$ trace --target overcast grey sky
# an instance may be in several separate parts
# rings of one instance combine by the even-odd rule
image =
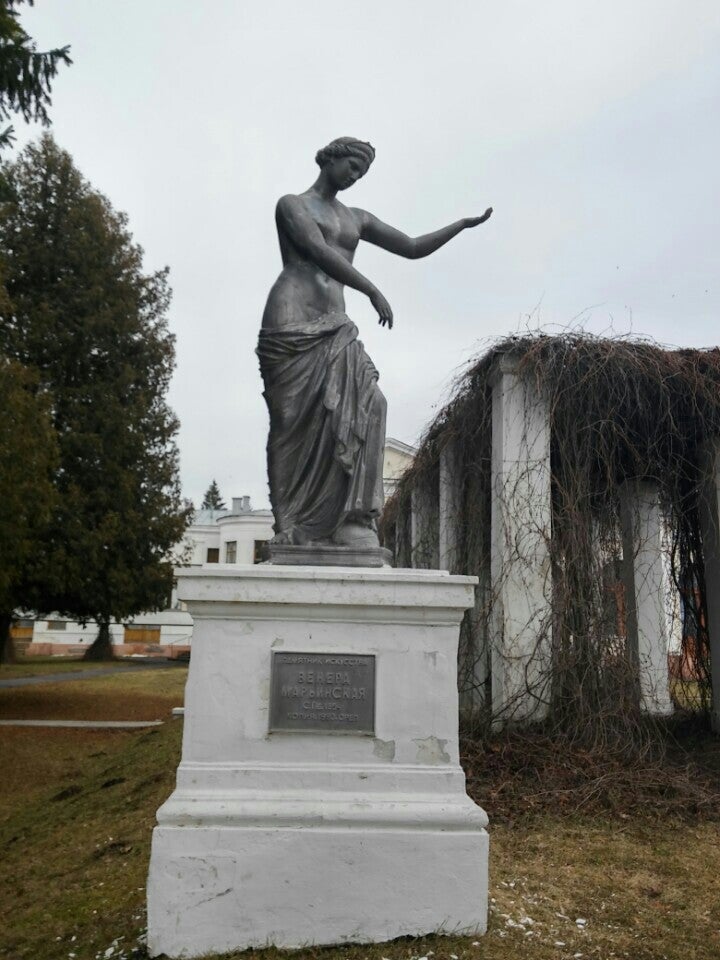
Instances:
[[[492,338],[530,327],[579,324],[589,331],[645,334],[667,343],[704,347],[720,343],[719,217],[720,173],[720,5],[718,0],[369,0],[362,4],[325,0],[39,0],[22,20],[43,48],[69,42],[75,63],[56,80],[53,101],[54,134],[92,184],[129,215],[135,239],[145,248],[147,270],[169,264],[174,295],[170,324],[177,337],[177,368],[169,400],[179,415],[183,492],[198,503],[212,476],[226,498],[249,493],[256,507],[268,504],[264,457],[267,421],[254,347],[266,295],[280,268],[273,213],[278,196],[304,191],[315,178],[314,152],[337,135],[371,140],[378,156],[367,177],[341,198],[414,235],[494,206],[490,222],[463,234],[430,258],[412,263],[362,244],[355,263],[388,297],[397,318],[392,332],[378,326],[369,301],[349,290],[348,311],[378,369],[389,406],[388,433],[412,444],[439,406],[455,373]],[[35,133],[18,122],[19,145]]]

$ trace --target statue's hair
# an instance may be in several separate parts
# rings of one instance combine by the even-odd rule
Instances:
[[[355,156],[363,160],[369,168],[375,157],[375,150],[370,143],[362,141],[352,137],[341,137],[334,140],[317,152],[315,161],[322,168],[333,159],[351,156]]]

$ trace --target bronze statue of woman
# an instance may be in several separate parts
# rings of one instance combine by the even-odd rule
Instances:
[[[321,172],[311,187],[302,194],[283,196],[277,204],[276,221],[284,269],[269,292],[257,349],[270,417],[268,464],[271,503],[275,519],[275,544],[341,546],[366,549],[378,546],[376,522],[383,505],[382,472],[386,402],[377,384],[378,373],[359,340],[357,327],[345,314],[344,285],[367,295],[378,314],[381,325],[393,328],[393,313],[384,295],[352,265],[355,252],[361,239],[411,260],[429,255],[465,229],[479,225],[491,216],[492,207],[479,217],[463,219],[424,236],[410,238],[362,209],[346,207],[336,197],[367,173],[376,153],[370,144],[347,136],[333,141],[315,155]]]

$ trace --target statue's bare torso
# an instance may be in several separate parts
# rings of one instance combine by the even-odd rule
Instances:
[[[325,244],[351,264],[361,236],[362,212],[347,207],[336,199],[328,201],[308,191],[302,195],[283,198],[278,205],[276,220],[283,265],[283,270],[270,291],[262,321],[263,328],[276,330],[308,324],[327,314],[345,311],[344,284],[329,276],[292,237],[288,224],[288,208],[294,208],[295,220],[311,223],[320,234]]]

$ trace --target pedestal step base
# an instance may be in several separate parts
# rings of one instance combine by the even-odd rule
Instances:
[[[194,958],[209,953],[275,945],[287,949],[310,945],[381,942],[401,936],[434,933],[478,935],[486,929],[488,834],[483,830],[441,832],[418,829],[262,829],[205,826],[157,827],[154,832],[148,897],[149,955],[165,954],[171,958]]]

